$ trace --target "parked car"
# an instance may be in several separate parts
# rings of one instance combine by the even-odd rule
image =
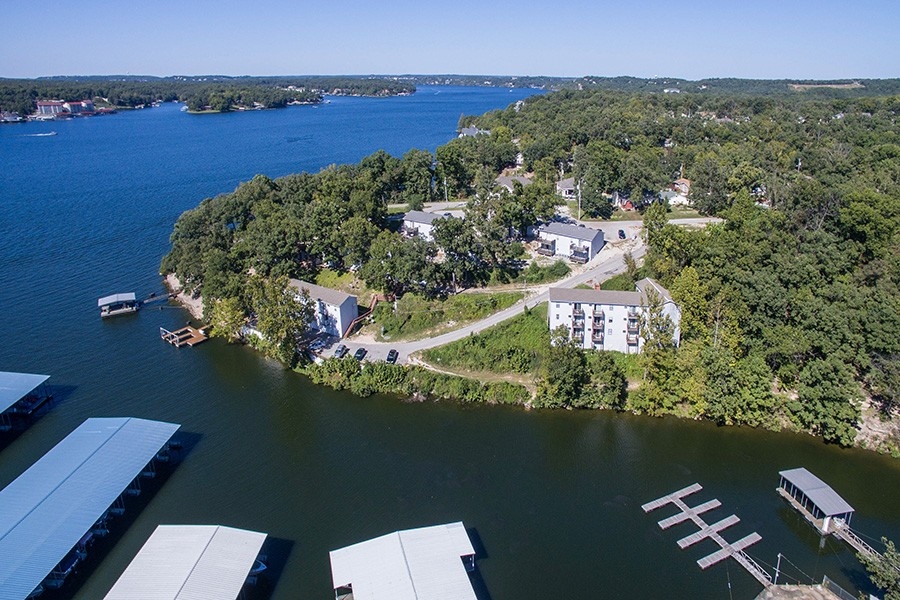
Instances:
[[[618,237],[621,241],[622,240],[626,239],[626,234],[624,230],[623,229],[619,229],[618,232]]]
[[[367,354],[367,350],[364,348],[358,348],[354,354],[354,358],[359,361],[362,361],[363,359]]]
[[[338,358],[342,358],[347,355],[349,349],[343,344],[339,344],[335,350],[334,356]]]
[[[398,358],[398,352],[394,349],[390,349],[387,355],[386,362],[390,364],[395,364]]]

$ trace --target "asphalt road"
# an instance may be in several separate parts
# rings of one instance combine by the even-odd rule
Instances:
[[[348,347],[350,356],[360,347],[364,347],[368,353],[364,361],[384,361],[390,348],[398,351],[398,365],[407,363],[411,354],[458,340],[498,324],[522,312],[526,306],[532,308],[548,300],[550,284],[529,289],[525,300],[482,320],[434,337],[413,341],[386,342],[341,340],[322,350],[320,356],[331,357],[339,342]],[[629,249],[635,259],[642,258],[647,251],[639,235],[643,225],[642,220],[602,222],[572,220],[577,223],[603,231],[607,244],[587,265],[587,269],[558,282],[553,283],[552,287],[572,288],[588,281],[602,281],[625,271],[624,255]],[[702,227],[711,222],[721,222],[718,218],[703,217],[672,220],[672,224],[690,227]],[[463,203],[431,203],[426,210],[433,212],[458,210]],[[627,241],[619,241],[618,230],[624,230]]]
[[[355,342],[351,338],[340,341],[349,348],[350,356],[360,347],[365,347],[368,353],[364,360],[371,361],[383,361],[390,349],[395,349],[399,353],[397,364],[405,364],[413,353],[449,343],[463,338],[473,333],[477,333],[522,313],[526,306],[532,308],[549,300],[549,285],[529,289],[526,299],[515,304],[484,319],[449,332],[429,338],[414,341],[380,342]],[[553,287],[571,288],[591,280],[604,280],[625,270],[624,254],[630,249],[635,260],[644,256],[645,248],[641,240],[638,238],[630,243],[608,244],[588,265],[587,270],[552,284]],[[322,351],[322,355],[326,357],[333,355],[334,345]]]

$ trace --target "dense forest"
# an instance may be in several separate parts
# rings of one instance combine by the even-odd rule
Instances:
[[[853,443],[864,397],[889,416],[895,413],[900,385],[900,141],[896,122],[900,96],[826,97],[802,93],[782,96],[631,93],[603,91],[564,91],[530,98],[500,111],[464,120],[492,133],[452,140],[435,152],[412,151],[400,159],[379,152],[360,163],[271,181],[261,176],[225,196],[207,200],[178,219],[163,269],[175,272],[214,309],[218,299],[231,298],[245,312],[254,309],[242,292],[247,273],[312,277],[317,269],[356,270],[369,286],[398,296],[409,292],[437,295],[451,293],[458,287],[498,281],[524,266],[514,232],[553,212],[552,181],[572,175],[581,183],[585,203],[603,212],[613,192],[631,197],[643,208],[647,243],[646,274],[660,279],[682,306],[682,344],[647,344],[641,359],[641,382],[620,408],[652,414],[673,413],[731,423],[809,430],[840,444]],[[443,196],[468,197],[467,220],[441,219],[434,244],[392,232],[386,204],[407,201],[413,206]],[[692,180],[690,199],[702,213],[724,217],[725,223],[694,231],[669,225],[656,193],[679,176]],[[510,193],[496,193],[492,182],[501,169],[512,165],[519,150],[536,183]],[[448,260],[434,260],[439,246]]]
[[[101,105],[122,108],[130,108],[155,102],[178,101],[186,103],[191,110],[203,110],[226,111],[238,106],[262,105],[267,108],[281,108],[292,102],[319,102],[323,94],[342,95],[384,96],[413,93],[416,87],[411,83],[378,78],[321,77],[226,77],[222,76],[184,77],[99,77],[56,77],[27,80],[19,79],[0,79],[0,110],[25,115],[35,112],[35,101],[56,99],[69,100],[93,99]]]

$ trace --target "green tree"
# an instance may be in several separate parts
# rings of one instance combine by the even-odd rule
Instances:
[[[867,553],[858,553],[857,558],[865,567],[873,583],[879,588],[885,592],[884,600],[900,600],[900,554],[891,540],[882,536],[881,541],[886,547],[885,552],[878,556],[873,556]]]
[[[583,351],[575,341],[569,339],[568,333],[562,325],[551,333],[551,344],[541,368],[541,380],[538,387],[536,402],[538,406],[552,408],[568,407],[578,402],[585,385],[589,383],[590,378],[587,368],[587,362]]]
[[[246,323],[245,313],[238,298],[231,297],[216,300],[213,304],[209,321],[211,326],[211,335],[214,337],[220,337],[225,339],[230,342],[240,339],[241,335],[241,328]]]
[[[266,278],[255,276],[249,282],[252,308],[257,317],[257,327],[263,337],[262,348],[264,353],[292,367],[297,363],[300,357],[299,343],[308,330],[314,314],[312,303],[307,295],[290,286],[286,277]]]
[[[848,365],[833,356],[822,359],[816,359],[809,362],[799,374],[798,399],[792,403],[790,407],[795,416],[803,426],[822,436],[828,442],[836,443],[846,446],[852,445],[856,435],[855,426],[860,415],[859,404],[861,400],[859,386],[853,380],[853,373]]]

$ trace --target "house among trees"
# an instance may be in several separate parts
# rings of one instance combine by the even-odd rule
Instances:
[[[565,199],[577,199],[577,192],[574,177],[567,178],[556,181],[556,191],[557,195]]]
[[[291,278],[289,285],[300,293],[305,291],[313,305],[314,318],[309,327],[337,337],[343,337],[352,322],[358,316],[357,297],[340,291]]]
[[[57,115],[95,113],[95,108],[93,102],[87,99],[79,101],[36,101],[36,109],[38,115]]]
[[[629,354],[640,353],[644,340],[641,333],[641,324],[650,309],[651,299],[659,303],[660,314],[671,321],[673,341],[678,345],[680,338],[680,309],[667,290],[654,280],[646,278],[636,282],[636,291],[620,291],[549,288],[548,324],[551,332],[561,326],[567,330],[569,338],[585,349],[610,350]]]
[[[439,214],[413,210],[406,213],[403,218],[402,233],[408,237],[418,236],[427,241],[433,241],[433,222],[443,216]]]
[[[523,187],[531,184],[532,180],[523,176],[508,176],[502,175],[497,177],[495,181],[496,185],[504,188],[511,193],[513,193],[515,188],[515,182],[520,183]]]
[[[469,126],[471,127],[462,128],[459,133],[458,138],[469,137],[475,137],[481,135],[490,135],[490,130],[486,130],[480,129],[474,126]]]
[[[538,238],[540,242],[538,253],[547,256],[565,256],[574,262],[585,263],[592,259],[602,248],[604,244],[604,235],[602,231],[580,225],[576,225],[553,222],[538,228]]]

